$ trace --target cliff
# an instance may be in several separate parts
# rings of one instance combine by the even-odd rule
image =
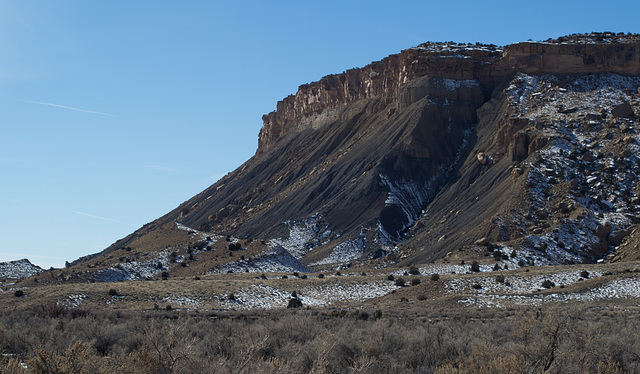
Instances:
[[[304,126],[303,119],[314,113],[363,99],[377,97],[389,102],[393,100],[400,87],[419,77],[426,76],[459,80],[477,80],[489,93],[502,82],[518,73],[568,75],[610,72],[625,75],[637,75],[640,71],[640,41],[638,35],[604,34],[577,35],[544,42],[527,42],[512,44],[503,48],[495,46],[441,43],[426,43],[372,63],[362,68],[348,70],[341,74],[327,76],[316,82],[300,86],[296,94],[288,97],[277,103],[276,111],[263,116],[263,126],[259,135],[258,153],[288,132]]]

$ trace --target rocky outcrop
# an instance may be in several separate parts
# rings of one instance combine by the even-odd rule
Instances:
[[[27,278],[33,275],[35,275],[43,271],[43,269],[36,265],[34,265],[27,259],[23,259],[19,260],[6,262],[0,262],[0,279],[20,279]]]
[[[348,70],[341,74],[327,76],[316,82],[300,86],[296,94],[292,95],[277,103],[276,111],[263,116],[263,126],[259,135],[258,153],[290,131],[306,125],[301,120],[309,115],[359,100],[376,97],[388,102],[395,99],[400,87],[419,77],[425,76],[458,80],[476,80],[490,93],[494,88],[516,73],[568,75],[608,72],[626,75],[636,75],[640,73],[640,41],[638,35],[591,34],[574,36],[543,42],[531,42],[517,43],[501,48],[495,46],[440,43],[426,43],[414,48],[408,49],[362,68]]]

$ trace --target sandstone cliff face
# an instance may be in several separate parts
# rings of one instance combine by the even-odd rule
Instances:
[[[349,70],[341,74],[327,76],[316,82],[300,86],[297,93],[277,103],[276,111],[263,116],[263,126],[260,132],[258,153],[289,131],[299,129],[302,119],[314,113],[366,98],[378,97],[388,102],[394,100],[399,88],[418,77],[427,76],[460,80],[478,80],[488,92],[516,73],[565,75],[610,72],[626,75],[636,75],[640,73],[640,41],[635,37],[621,37],[607,43],[596,43],[597,36],[557,41],[516,43],[503,48],[491,46],[458,45],[427,43],[391,56],[362,68]]]

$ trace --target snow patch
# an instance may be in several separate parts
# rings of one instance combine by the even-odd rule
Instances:
[[[5,262],[0,263],[0,278],[5,279],[23,279],[40,273],[44,270],[38,266],[34,265],[27,259],[22,259],[20,260]]]
[[[303,257],[316,247],[326,241],[332,232],[326,228],[329,226],[323,220],[321,216],[317,213],[303,222],[285,222],[289,229],[289,234],[288,238],[271,239],[270,244],[273,247],[282,247],[294,257],[298,259]]]
[[[151,258],[141,261],[122,262],[112,267],[97,271],[93,276],[93,280],[100,282],[115,282],[119,281],[143,279],[152,277],[169,268],[171,263],[170,258],[170,251],[166,249],[159,252]],[[176,261],[182,259],[176,257]]]
[[[365,241],[364,235],[354,240],[345,241],[339,244],[332,250],[331,254],[322,260],[314,263],[309,266],[325,265],[330,264],[347,262],[359,259],[364,255]]]
[[[378,281],[369,283],[357,284],[332,284],[302,287],[297,293],[298,298],[302,301],[304,307],[309,306],[325,306],[340,302],[360,302],[369,299],[383,296],[399,288],[391,282]],[[255,284],[234,293],[235,300],[228,300],[228,296],[218,296],[220,305],[224,309],[240,309],[240,310],[285,308],[292,297],[292,293],[262,284]]]
[[[238,273],[247,272],[251,273],[278,272],[310,272],[310,270],[287,251],[280,245],[271,245],[266,251],[254,258],[247,258],[233,262],[221,265],[211,270],[206,274],[227,273]]]

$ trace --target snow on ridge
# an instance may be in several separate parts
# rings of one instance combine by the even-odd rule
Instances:
[[[360,302],[369,299],[383,296],[399,288],[393,282],[385,281],[377,281],[363,284],[337,284],[333,283],[324,285],[303,286],[296,292],[298,297],[302,302],[303,306],[325,306],[340,302]],[[292,292],[286,291],[262,284],[253,284],[234,293],[234,301],[222,296],[218,297],[220,305],[223,309],[235,309],[244,310],[285,308],[292,297]]]
[[[372,282],[359,284],[344,284],[336,283],[318,286],[312,286],[302,287],[300,291],[300,295],[310,296],[316,299],[325,300],[329,304],[336,302],[359,302],[376,297],[380,297],[400,288],[394,282],[386,281],[376,281]]]
[[[182,255],[176,255],[172,256],[172,251],[177,250],[174,248],[169,248],[156,252],[151,257],[141,260],[125,261],[108,268],[97,271],[93,276],[94,280],[100,282],[113,282],[131,280],[136,280],[154,277],[159,273],[167,270],[183,261],[186,257]],[[187,231],[193,235],[199,237],[204,246],[197,248],[192,248],[192,251],[202,251],[206,246],[214,243],[223,236],[215,235],[193,229],[176,221],[176,228]]]
[[[490,275],[471,278],[458,278],[452,279],[445,284],[445,288],[448,293],[471,292],[480,295],[496,293],[504,293],[512,295],[517,294],[525,294],[532,293],[544,288],[541,283],[546,280],[550,280],[557,286],[572,284],[585,279],[581,277],[581,271],[564,271],[547,275],[518,275],[516,276],[498,272],[489,273]],[[589,271],[589,278],[600,277],[603,273],[599,271]],[[495,279],[497,275],[504,275],[504,282],[499,282]],[[480,288],[472,287],[479,284]]]
[[[289,234],[288,238],[271,239],[270,246],[275,247],[280,246],[297,259],[302,258],[312,250],[326,240],[331,233],[331,231],[327,229],[328,225],[323,220],[321,215],[317,213],[303,222],[285,222],[289,229]]]
[[[121,262],[116,265],[109,268],[97,271],[93,276],[93,280],[100,282],[112,282],[141,279],[153,277],[160,272],[169,268],[171,262],[170,257],[170,251],[166,248],[165,250],[158,252],[156,256],[142,261]]]
[[[34,265],[27,259],[21,259],[21,260],[2,262],[0,264],[0,278],[9,279],[20,279],[27,278],[31,276],[35,275],[43,271],[43,269],[36,265]]]
[[[483,293],[479,293],[475,296],[464,298],[458,301],[460,303],[489,308],[502,308],[511,304],[520,305],[539,306],[545,303],[551,302],[590,301],[630,298],[640,298],[640,279],[636,278],[627,278],[625,279],[616,279],[584,292],[578,293],[559,293],[528,295],[500,295]],[[599,276],[602,274],[597,274],[593,273],[593,276]]]
[[[212,243],[214,243],[218,240],[222,238],[222,236],[220,235],[213,235],[209,233],[203,232],[186,226],[179,222],[175,222],[178,229],[186,231],[194,235],[195,235],[199,236],[201,240],[206,240]]]
[[[443,87],[451,91],[456,90],[460,88],[477,88],[481,87],[479,82],[476,80],[459,80],[447,78],[433,78],[437,82]]]
[[[207,272],[207,274],[226,273],[242,273],[247,272],[251,273],[278,272],[308,272],[312,271],[299,261],[281,246],[277,245],[269,247],[266,251],[254,258],[247,258],[221,265]]]
[[[356,260],[362,257],[364,253],[365,243],[365,238],[361,235],[358,239],[344,241],[333,248],[331,254],[323,259],[312,264],[310,266],[326,265],[330,264],[346,262]]]

